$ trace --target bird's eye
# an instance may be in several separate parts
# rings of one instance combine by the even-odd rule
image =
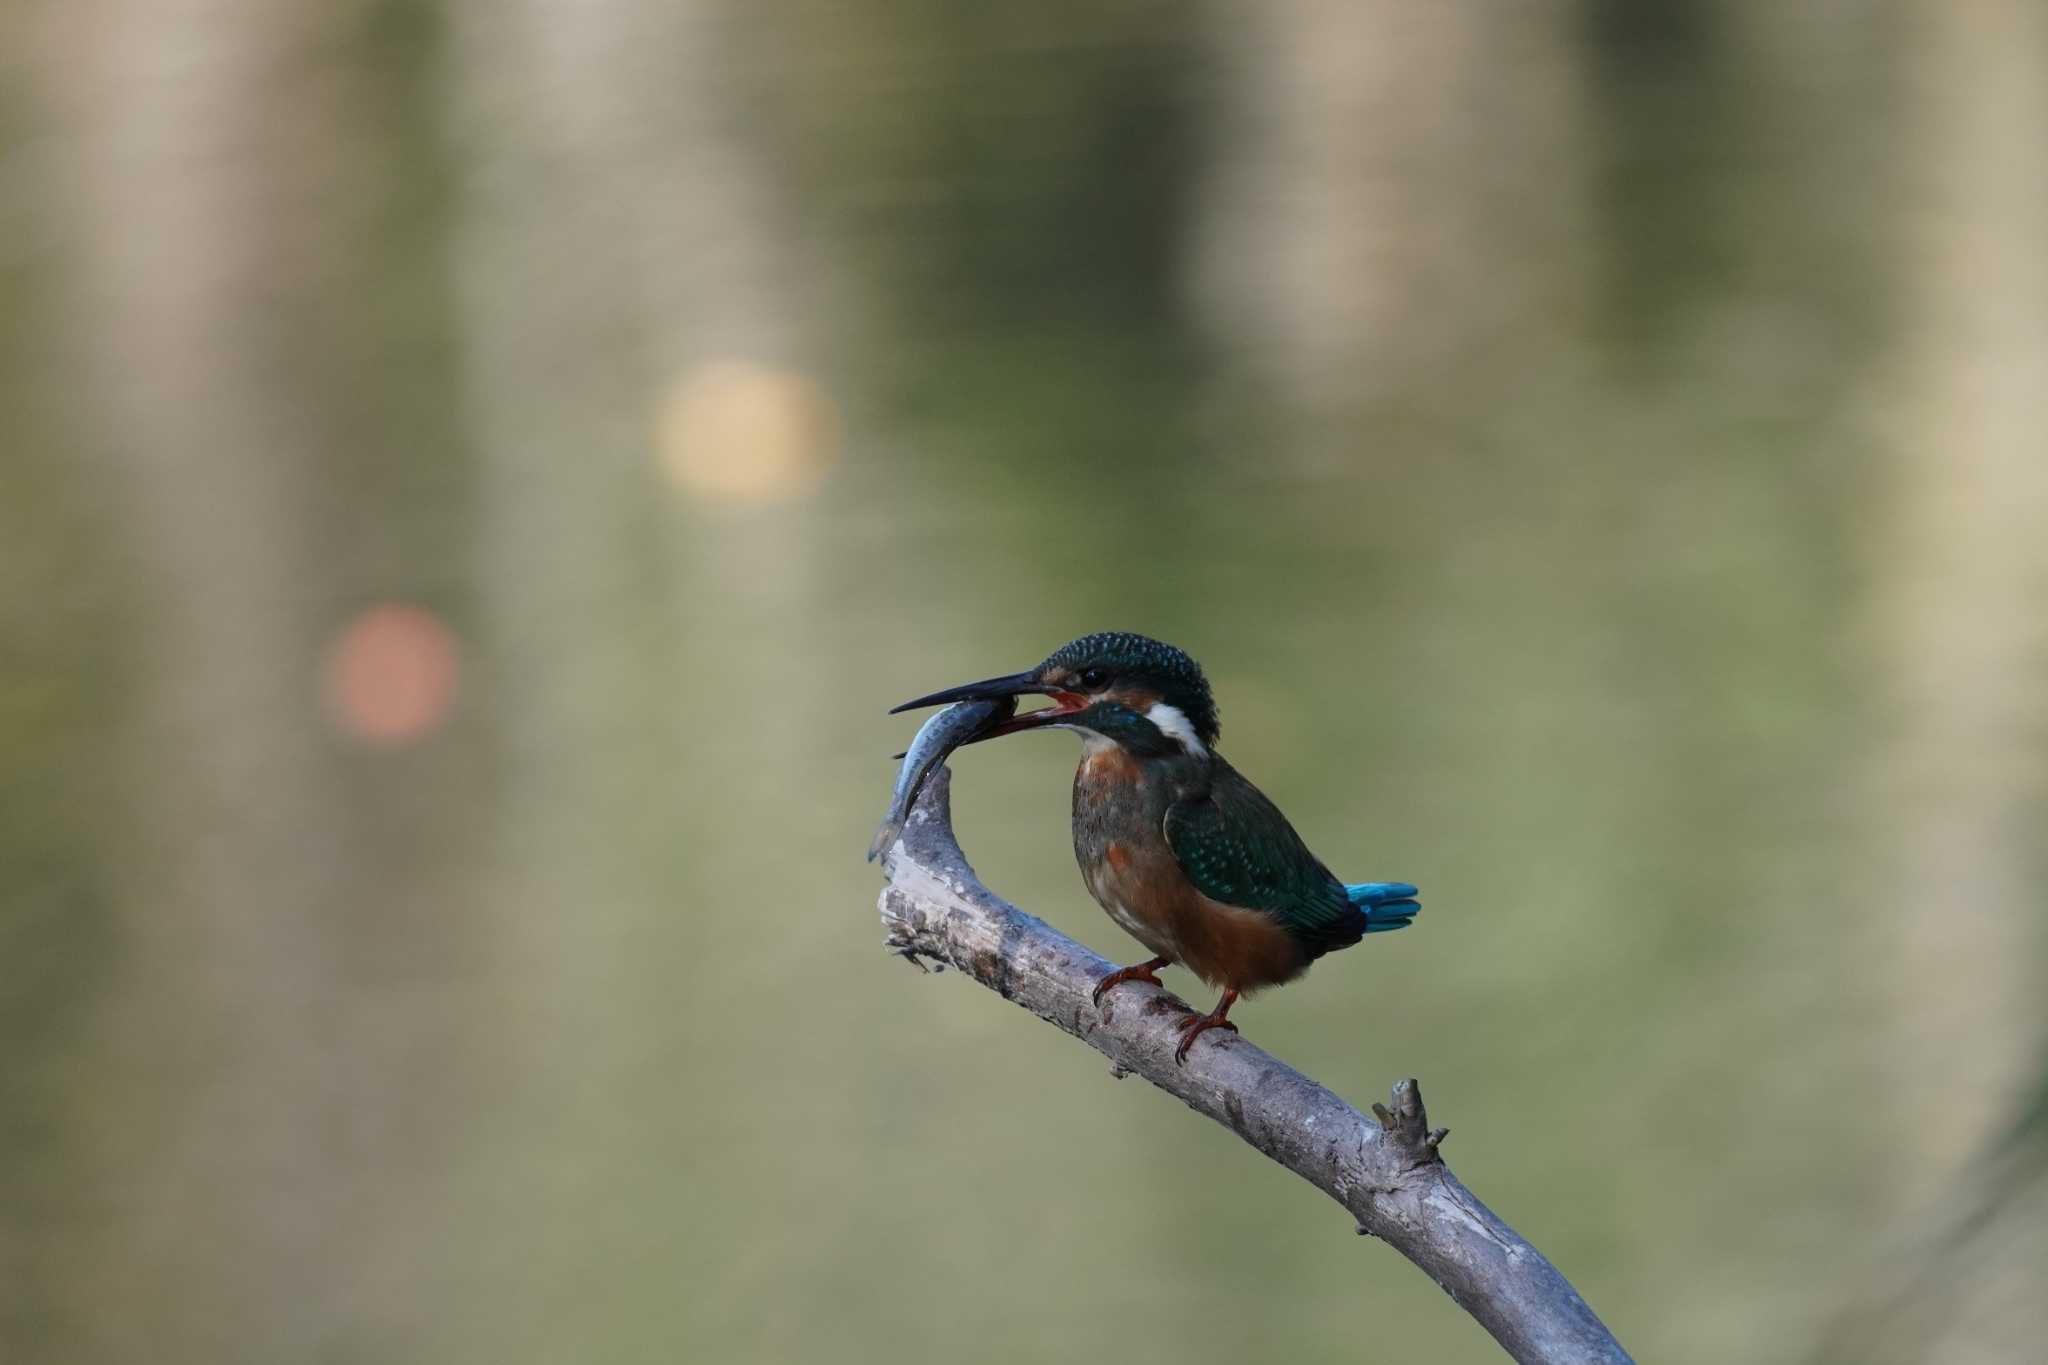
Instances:
[[[1100,667],[1090,667],[1081,671],[1075,679],[1082,688],[1089,690],[1095,690],[1103,686],[1108,681],[1108,675],[1106,670]]]

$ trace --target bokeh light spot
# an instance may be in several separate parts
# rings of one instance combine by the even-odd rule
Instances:
[[[325,701],[336,725],[349,737],[376,747],[396,748],[415,744],[438,729],[452,709],[459,688],[460,650],[455,634],[432,613],[412,605],[386,602],[364,610],[336,635],[327,651],[324,674]]]
[[[819,386],[800,374],[722,359],[682,374],[664,396],[657,417],[657,450],[665,473],[676,486],[695,497],[712,502],[752,504],[786,501],[815,493],[838,457],[839,423],[835,407]]]

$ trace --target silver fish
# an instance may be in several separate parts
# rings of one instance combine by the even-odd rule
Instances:
[[[897,838],[927,778],[953,750],[984,735],[990,729],[1015,713],[1018,701],[1013,697],[996,700],[972,700],[955,703],[932,714],[921,726],[905,754],[894,788],[892,804],[877,832],[867,857],[872,862]]]

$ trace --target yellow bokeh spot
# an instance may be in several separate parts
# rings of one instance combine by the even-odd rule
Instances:
[[[773,503],[815,494],[838,456],[839,420],[833,404],[819,386],[800,374],[724,359],[684,373],[664,394],[657,416],[657,450],[664,472],[680,489],[703,500],[727,503]]]

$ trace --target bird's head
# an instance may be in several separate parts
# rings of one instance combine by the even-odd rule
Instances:
[[[1206,755],[1219,733],[1216,707],[1208,684],[1198,664],[1185,651],[1144,636],[1126,632],[1101,632],[1070,641],[1030,670],[954,687],[894,707],[894,712],[967,700],[986,700],[1023,695],[1045,695],[1053,704],[1002,722],[981,739],[1039,728],[1069,728],[1112,741],[1141,756]]]

